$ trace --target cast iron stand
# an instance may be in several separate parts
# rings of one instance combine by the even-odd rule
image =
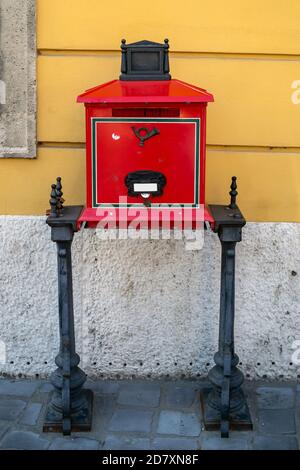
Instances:
[[[71,246],[74,234],[77,230],[77,222],[82,210],[82,206],[73,206],[63,207],[61,178],[57,178],[57,183],[52,186],[50,204],[51,208],[47,222],[51,229],[51,240],[57,243],[58,259],[59,304],[60,334],[60,351],[56,359],[58,369],[52,374],[51,381],[55,389],[51,400],[48,406],[43,429],[46,432],[57,432],[62,431],[67,436],[73,431],[87,431],[91,430],[92,412],[92,392],[82,388],[87,376],[78,366],[80,359],[75,350],[71,250]],[[247,403],[241,387],[244,380],[243,374],[237,367],[239,359],[234,350],[234,312],[235,290],[235,251],[236,243],[242,240],[242,228],[246,222],[236,203],[237,189],[235,176],[233,177],[230,191],[231,201],[228,206],[216,205],[211,205],[210,210],[215,221],[213,230],[218,234],[222,248],[221,285],[219,339],[219,349],[214,358],[216,364],[208,375],[212,388],[203,390],[201,397],[205,428],[209,430],[221,429],[221,437],[228,437],[230,429],[252,429],[252,423]]]
[[[201,398],[205,429],[210,430],[221,429],[221,437],[229,437],[229,429],[252,429],[252,423],[248,406],[241,386],[244,380],[243,374],[237,367],[239,359],[234,350],[234,325],[235,303],[235,251],[236,243],[242,240],[242,227],[247,223],[236,204],[237,190],[236,177],[232,177],[232,181],[230,194],[231,200],[229,206],[215,205],[210,205],[210,211],[215,221],[214,230],[218,235],[221,243],[222,251],[221,276],[220,312],[219,329],[219,344],[218,351],[214,357],[215,365],[209,372],[208,376],[213,388],[203,390]]]
[[[93,396],[91,391],[82,388],[86,380],[86,375],[78,366],[80,358],[75,349],[72,274],[71,247],[74,234],[77,230],[77,221],[82,211],[83,206],[73,206],[63,207],[61,178],[57,178],[57,183],[52,185],[50,204],[51,208],[46,222],[51,228],[51,238],[57,245],[58,276],[59,318],[60,340],[60,350],[55,361],[58,367],[51,376],[51,381],[54,387],[54,391],[48,406],[43,427],[43,432],[61,432],[65,435],[70,435],[72,431],[90,431],[92,419],[92,402]]]

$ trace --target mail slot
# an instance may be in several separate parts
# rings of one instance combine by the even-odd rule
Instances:
[[[150,197],[160,196],[163,194],[163,190],[166,184],[166,177],[161,173],[153,171],[147,170],[140,170],[142,171],[133,172],[128,174],[125,179],[125,183],[128,189],[128,196],[138,197],[140,196],[147,200]]]

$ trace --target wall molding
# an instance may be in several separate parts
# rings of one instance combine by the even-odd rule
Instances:
[[[36,157],[36,4],[35,0],[0,0],[0,157],[5,158],[32,158]]]

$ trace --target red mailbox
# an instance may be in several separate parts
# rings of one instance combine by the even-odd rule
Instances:
[[[205,162],[206,140],[206,111],[207,103],[213,101],[213,96],[205,90],[178,80],[170,78],[168,67],[168,43],[160,44],[144,41],[128,45],[123,41],[122,45],[123,59],[121,80],[115,80],[89,90],[79,96],[77,101],[85,103],[86,113],[86,159],[87,171],[86,188],[87,196],[86,207],[80,218],[80,223],[85,222],[90,226],[94,226],[111,215],[115,216],[117,224],[131,222],[138,214],[148,220],[170,219],[172,224],[178,215],[179,219],[190,218],[194,229],[198,221],[212,221],[209,211],[205,209]]]

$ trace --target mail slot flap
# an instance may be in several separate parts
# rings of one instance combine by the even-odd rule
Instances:
[[[149,193],[154,196],[158,196],[162,195],[164,187],[167,181],[165,176],[161,173],[150,170],[141,170],[129,173],[125,179],[125,183],[128,189],[128,196],[137,196],[142,193]]]

